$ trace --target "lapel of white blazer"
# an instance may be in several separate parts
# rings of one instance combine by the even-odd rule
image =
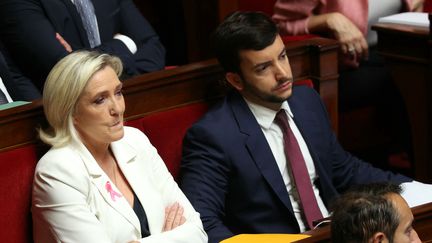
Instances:
[[[161,232],[164,218],[164,208],[161,202],[155,199],[159,198],[154,187],[155,186],[149,179],[151,171],[151,167],[152,161],[146,161],[153,159],[153,154],[145,154],[141,156],[137,153],[141,153],[145,151],[136,151],[131,145],[121,140],[111,144],[112,150],[118,161],[119,166],[141,203],[145,211],[151,235],[152,234]],[[142,143],[146,141],[131,141]]]
[[[99,192],[106,202],[108,204],[118,212],[127,220],[133,225],[138,232],[141,232],[140,227],[140,223],[138,218],[134,212],[132,208],[124,197],[118,198],[118,196],[114,202],[106,186],[106,185],[109,180],[112,188],[117,192],[119,192],[115,185],[108,177],[105,173],[100,167],[94,158],[91,154],[82,143],[77,143],[77,147],[81,157],[86,165],[88,172],[93,183],[95,185]],[[137,153],[130,148],[125,153],[118,158],[118,154],[114,153],[115,156],[119,164],[128,162],[124,160],[133,160]],[[124,149],[128,149],[127,147]]]

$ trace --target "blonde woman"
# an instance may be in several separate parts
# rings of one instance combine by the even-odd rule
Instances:
[[[199,215],[193,208],[173,179],[155,149],[144,134],[138,130],[123,125],[123,114],[125,110],[125,104],[122,92],[122,84],[118,78],[122,70],[122,63],[117,57],[93,52],[81,51],[68,55],[56,64],[46,80],[43,95],[44,112],[51,128],[40,132],[41,140],[53,147],[38,162],[34,179],[32,208],[34,231],[34,239],[36,243],[66,242],[94,243],[163,242],[207,242],[207,236],[203,229]]]

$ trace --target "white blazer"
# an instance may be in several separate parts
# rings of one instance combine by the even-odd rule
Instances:
[[[200,217],[179,188],[155,149],[144,134],[135,128],[125,127],[125,134],[122,139],[111,144],[111,148],[121,170],[142,204],[145,210],[151,235],[141,239],[140,222],[133,210],[124,197],[112,199],[105,186],[110,180],[83,144],[79,142],[74,142],[64,147],[51,149],[41,158],[36,168],[33,187],[32,210],[34,237],[35,243],[69,242],[74,243],[125,243],[135,240],[145,243],[155,242],[162,243],[194,243],[207,242],[207,236],[203,228]],[[165,218],[165,207],[174,203],[178,202],[183,206],[186,223],[170,231],[162,232]],[[110,182],[115,191],[119,192],[114,183]]]

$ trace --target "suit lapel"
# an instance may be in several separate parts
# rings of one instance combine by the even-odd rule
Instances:
[[[89,48],[90,46],[88,39],[87,34],[84,28],[84,26],[79,13],[78,12],[75,6],[72,2],[71,0],[60,0],[65,6],[69,13],[73,21],[74,22],[79,34],[81,42],[85,45],[85,47]],[[51,21],[52,24],[56,27],[57,21]],[[49,2],[53,0],[51,0],[40,0],[43,2]],[[47,6],[52,5],[51,3],[47,3]],[[62,28],[56,28],[56,32],[57,31]],[[48,17],[51,14],[47,13]],[[55,11],[55,8],[51,10]],[[56,14],[54,13],[50,13],[54,15]]]
[[[119,192],[118,188],[115,185],[108,177],[100,167],[91,154],[85,147],[82,143],[75,143],[75,146],[77,149],[88,170],[89,174],[92,179],[93,184],[95,185],[98,190],[100,194],[106,202],[108,204],[120,214],[133,225],[138,232],[140,232],[140,224],[139,220],[134,212],[132,208],[124,197],[116,197],[114,201],[106,186],[109,181],[111,186],[114,191]],[[120,160],[126,159],[123,156]],[[117,159],[117,155],[114,153]],[[121,162],[124,163],[124,161]]]
[[[292,207],[287,190],[283,181],[283,179],[271,150],[259,125],[243,98],[238,93],[234,93],[230,96],[233,114],[238,123],[240,131],[248,136],[245,145],[249,153],[265,179],[278,197],[289,210],[293,213]]]
[[[309,110],[305,107],[302,102],[297,100],[293,100],[294,96],[288,100],[291,110],[294,115],[294,121],[302,136],[308,148],[310,154],[314,163],[315,170],[319,178],[319,184],[317,184],[320,191],[321,197],[326,205],[328,204],[328,199],[333,197],[338,194],[333,188],[332,182],[328,175],[329,173],[321,162],[314,148],[311,143],[309,138],[313,139],[315,138],[319,139],[321,137],[319,135],[313,136],[307,136],[306,131],[310,131],[314,127],[319,127],[323,123],[318,119],[315,111]]]
[[[6,88],[10,88],[10,85],[14,85],[14,82],[12,82],[11,78],[9,75],[8,67],[4,56],[3,55],[1,51],[0,54],[0,77],[3,81],[3,82],[6,87]],[[0,51],[2,48],[2,46],[0,46]]]
[[[145,211],[149,227],[150,233],[160,232],[163,225],[164,217],[161,217],[161,212],[164,212],[164,209],[160,202],[154,202],[159,197],[152,186],[154,185],[149,181],[147,173],[152,173],[141,165],[150,164],[142,160],[140,163],[136,162],[137,155],[137,151],[128,144],[121,141],[113,143],[111,147],[122,171],[127,180],[140,201]],[[151,155],[144,158],[140,157],[140,159],[152,159]]]

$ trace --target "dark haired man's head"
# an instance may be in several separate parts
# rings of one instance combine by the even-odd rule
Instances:
[[[332,223],[331,227],[332,235],[332,242],[337,243],[367,243],[372,236],[377,232],[383,232],[388,238],[389,242],[392,242],[394,233],[399,223],[399,217],[391,202],[386,199],[386,198],[369,194],[360,193],[358,194],[350,194],[341,198],[336,205],[336,209],[332,215]]]
[[[268,16],[263,13],[257,12],[234,12],[234,13],[226,17],[213,34],[212,39],[212,44],[216,55],[220,63],[226,72],[232,72],[239,73],[240,71],[239,65],[240,61],[239,52],[242,50],[261,50],[273,43],[278,33],[278,29],[274,22]]]
[[[350,188],[346,193],[347,194],[352,193],[356,194],[359,193],[363,193],[371,195],[384,196],[385,196],[391,193],[398,194],[400,195],[402,193],[402,189],[401,186],[393,183],[381,182],[376,182],[378,183],[373,183],[357,185]]]
[[[333,206],[331,230],[332,238],[332,242],[337,243],[357,243],[380,242],[397,243],[420,242],[416,232],[412,227],[413,216],[410,209],[405,201],[400,195],[402,188],[398,185],[387,183],[374,183],[355,187],[340,197]]]
[[[224,20],[216,30],[213,37],[213,42],[216,54],[220,63],[226,71],[225,78],[241,95],[249,101],[262,106],[275,110],[279,110],[282,103],[291,96],[293,79],[291,69],[286,52],[284,43],[278,33],[278,29],[269,17],[262,13],[258,12],[235,12]]]

